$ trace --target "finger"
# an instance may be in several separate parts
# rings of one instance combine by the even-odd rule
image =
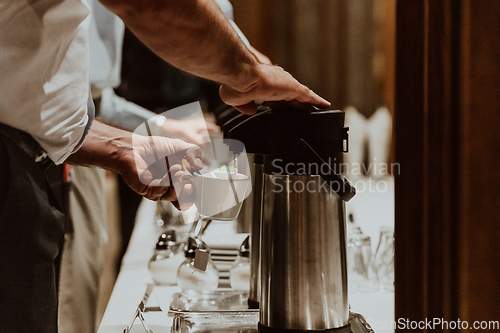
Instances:
[[[195,196],[192,184],[186,184],[184,188],[183,193],[181,199],[178,200],[179,204],[181,210],[186,210],[188,209],[193,205]]]
[[[145,185],[149,185],[153,179],[161,178],[169,171],[166,165],[165,160],[159,160],[155,161],[154,159],[148,163],[143,157],[138,154],[134,154],[136,170],[137,171],[140,182]]]
[[[171,165],[177,164],[181,164],[184,157],[194,169],[201,170],[204,166],[202,160],[201,161],[202,152],[199,146],[187,143],[181,140],[174,139],[172,144],[173,148],[176,153],[168,156],[168,163]]]
[[[177,164],[168,169],[170,170],[169,171],[172,183],[171,182],[172,186],[174,186],[179,183],[184,183],[186,179],[186,175],[190,173],[184,169],[181,165]]]
[[[176,207],[180,210],[186,210],[190,208],[193,205],[195,196],[193,184],[188,181],[187,182],[183,184],[183,188],[181,194],[177,193],[178,196],[176,202]]]
[[[310,104],[316,106],[320,108],[326,108],[330,107],[331,103],[326,100],[318,95],[314,92],[305,86],[304,85],[302,89],[302,93],[298,95],[295,99],[298,101],[302,103]]]
[[[165,159],[161,159],[151,164],[146,166],[144,171],[148,171],[151,175],[151,177],[148,182],[145,178],[144,183],[144,184],[149,185],[152,180],[157,179],[162,179],[168,172],[168,163]],[[147,172],[143,174],[147,175]],[[142,176],[141,179],[142,181]]]
[[[289,101],[296,100],[302,103],[307,104],[321,108],[326,108],[330,106],[329,102],[315,93],[307,87],[299,83],[294,77],[279,66],[267,66],[264,68],[268,69],[271,75],[267,77],[271,79],[269,80],[261,91],[268,93],[272,93],[269,100],[285,100]],[[286,99],[283,95],[287,95]],[[282,91],[280,92],[276,93],[276,91]],[[276,79],[280,79],[277,82]]]
[[[161,196],[159,200],[172,202],[177,209],[179,209],[177,201],[177,197],[175,193],[175,189],[172,187],[162,196]],[[177,206],[176,204],[177,202]]]
[[[181,197],[185,183],[185,176],[184,171],[181,171],[177,172],[172,175],[173,181],[173,185],[175,192],[175,194],[178,201],[180,197]]]
[[[191,147],[185,151],[184,155],[185,155],[186,159],[192,167],[198,170],[201,170],[204,166],[202,159],[201,160],[202,155],[202,151],[200,147],[198,146],[193,146]]]
[[[152,172],[148,169],[145,170],[139,174],[139,181],[146,186],[149,185],[154,178]]]
[[[157,193],[161,193],[161,195],[155,197],[156,200],[162,200],[177,201],[182,193],[182,189],[184,185],[185,179],[185,173],[180,165],[175,165],[169,169],[169,174],[164,177],[159,184],[159,188],[166,188],[164,184],[170,183],[172,185],[167,188],[168,189],[162,192],[158,191]]]
[[[171,186],[166,186],[163,184],[168,183],[166,184],[171,183],[167,174],[163,179],[154,179],[146,188],[146,194],[143,196],[146,198],[153,201],[157,201],[158,200],[168,192],[171,188],[174,188]],[[175,200],[178,198],[174,197],[171,199]]]
[[[166,157],[171,165],[178,163],[174,160],[179,156],[182,157],[184,152],[189,148],[196,145],[191,144],[179,139],[172,139],[161,137],[153,137],[154,139],[156,149],[158,157]]]
[[[157,201],[166,194],[174,184],[185,180],[180,178],[183,173],[181,165],[175,165],[169,169],[166,175],[161,178],[156,178],[152,180],[149,184],[147,188],[147,193],[145,197],[150,200]],[[177,198],[174,191],[172,199],[177,201]]]
[[[243,110],[238,109],[238,106],[243,107],[248,104],[252,102],[254,98],[251,92],[239,92],[226,85],[222,85],[219,89],[219,94],[222,100],[227,104],[233,106],[237,109],[241,112]],[[253,114],[252,110],[248,110],[249,114]]]
[[[181,210],[189,208],[192,204],[193,201],[191,197],[193,192],[192,188],[192,184],[190,182],[186,182],[184,173],[182,171],[174,174],[173,177],[176,181],[174,183],[174,187],[176,198],[175,202],[176,200],[179,204]]]
[[[146,186],[146,192],[144,195],[144,197],[150,200],[155,201],[159,200],[169,189],[171,187],[167,186],[160,186],[160,180],[156,179],[149,184],[151,185]]]
[[[183,195],[190,196],[193,194],[194,194],[194,186],[190,180],[186,181],[183,192]]]
[[[248,115],[254,115],[257,111],[257,106],[255,102],[253,101],[251,101],[251,102],[244,105],[235,106],[235,108],[243,114]]]
[[[201,158],[204,168],[206,166],[210,166],[211,164],[209,158],[213,151],[212,142],[210,141],[208,142],[206,142],[199,146],[202,151]]]
[[[232,105],[241,112],[245,114],[252,115],[256,112],[256,107],[253,100],[257,100],[275,101],[284,100],[291,101],[296,100],[299,102],[321,108],[327,108],[331,105],[329,102],[315,93],[305,86],[301,84],[291,75],[278,66],[262,65],[264,75],[259,83],[251,89],[247,91],[238,91],[226,85],[220,85],[219,93],[223,101],[227,104]]]

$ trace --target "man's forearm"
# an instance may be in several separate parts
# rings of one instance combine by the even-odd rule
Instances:
[[[81,148],[70,156],[67,161],[72,164],[101,167],[101,168],[117,172],[120,172],[120,157],[124,156],[126,152],[132,150],[132,133],[106,125],[95,120],[92,124],[91,128],[83,143]]]
[[[97,121],[93,121],[89,134],[85,138],[82,147],[68,158],[69,163],[81,165],[95,166],[114,171],[120,174],[126,182],[133,190],[151,200],[163,200],[176,201],[181,193],[185,190],[190,191],[191,185],[185,183],[185,175],[182,165],[182,158],[184,158],[197,170],[203,169],[203,164],[201,158],[201,149],[197,146],[179,140],[162,137],[134,135],[132,133],[111,127]]]
[[[150,48],[166,61],[190,73],[225,84],[239,91],[246,91],[251,89],[253,84],[258,81],[260,74],[260,67],[256,58],[241,40],[214,0],[132,0],[128,1],[110,0],[100,0],[104,5],[121,17],[127,26]]]

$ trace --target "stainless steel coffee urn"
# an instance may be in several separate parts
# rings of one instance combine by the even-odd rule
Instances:
[[[233,123],[228,131],[229,138],[244,142],[246,151],[263,157],[262,174],[254,183],[254,191],[262,191],[255,194],[253,223],[252,232],[252,252],[257,245],[255,241],[260,235],[259,258],[252,253],[256,265],[260,266],[261,286],[254,286],[255,302],[260,301],[260,317],[259,330],[265,332],[298,332],[309,331],[350,332],[347,291],[345,203],[355,195],[354,187],[342,176],[343,153],[347,151],[348,139],[348,128],[344,126],[344,113],[340,111],[300,110],[292,108],[286,103]],[[233,150],[237,153],[238,147],[234,146]]]

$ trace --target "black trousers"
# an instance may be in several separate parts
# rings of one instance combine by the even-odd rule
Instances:
[[[45,171],[29,156],[10,139],[0,133],[0,332],[5,333],[17,332],[42,333],[57,333],[57,300],[58,256],[63,243],[65,218],[62,207],[51,188],[52,183],[60,182],[62,177],[48,177]],[[57,166],[52,166],[55,170],[54,174],[58,175]]]

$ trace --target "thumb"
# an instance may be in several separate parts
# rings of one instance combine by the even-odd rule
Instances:
[[[186,159],[194,169],[201,170],[204,166],[204,164],[202,160],[202,151],[200,147],[199,146],[195,146],[193,145],[192,147],[188,148],[185,152]]]

